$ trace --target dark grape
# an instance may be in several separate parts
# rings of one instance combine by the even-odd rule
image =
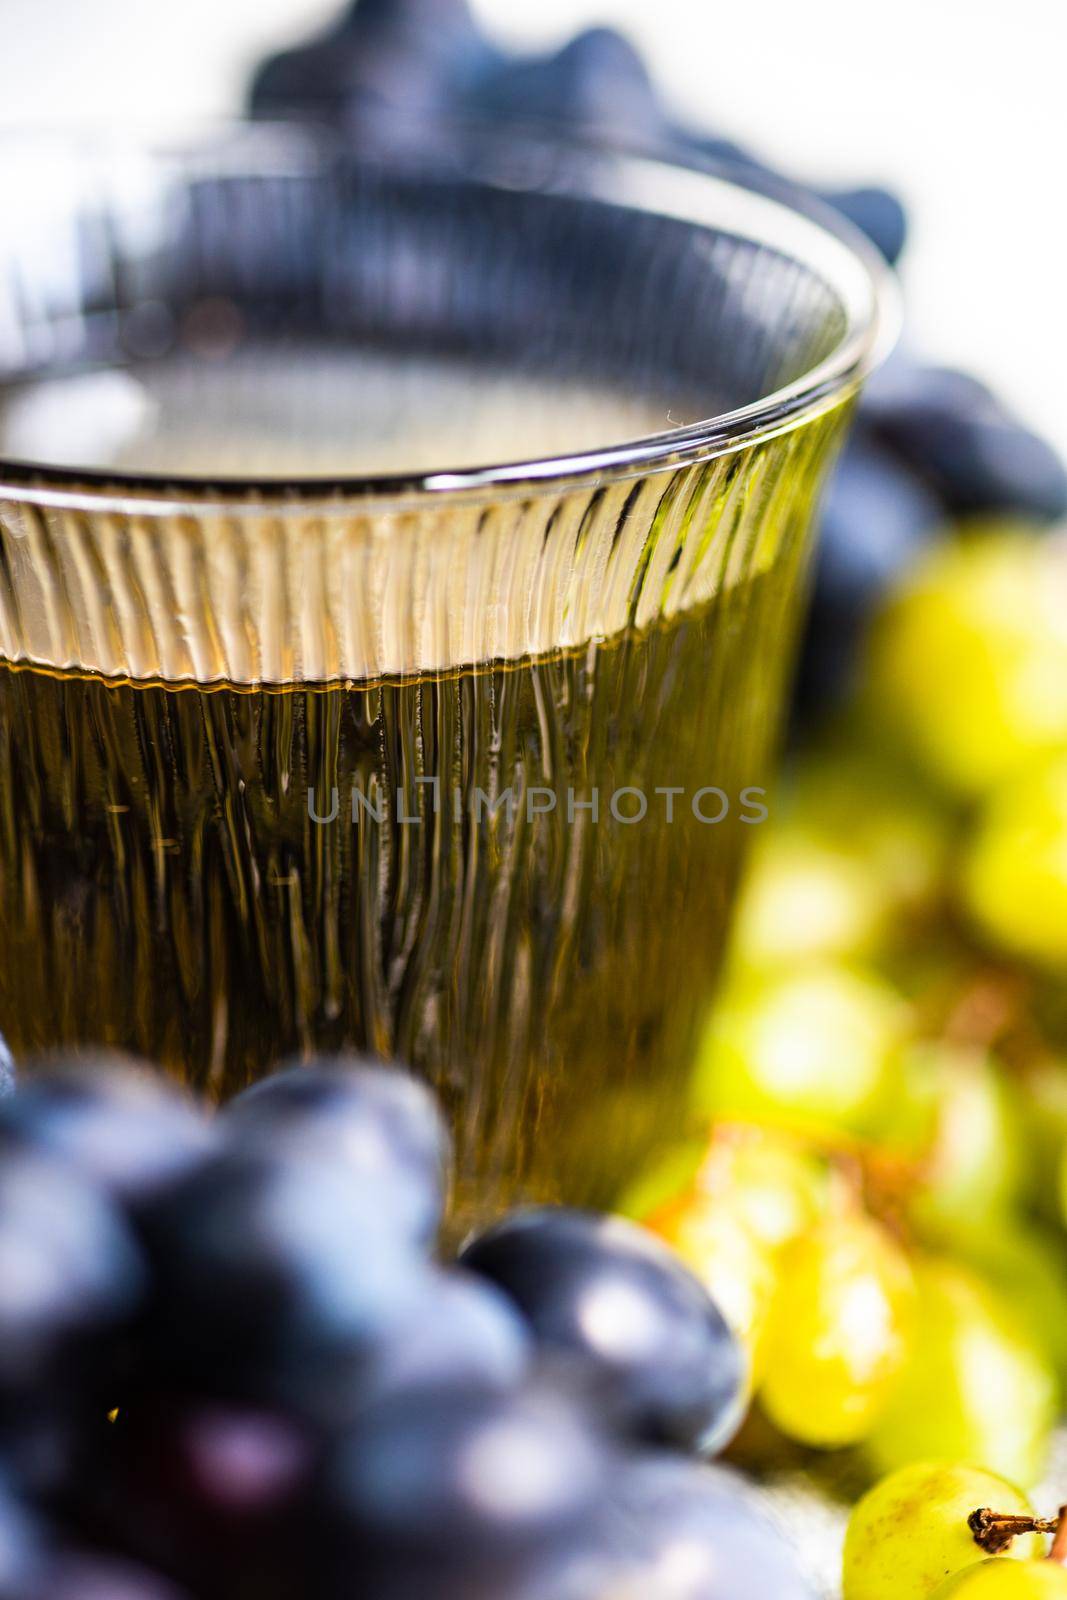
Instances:
[[[112,1352],[96,1343],[91,1369],[87,1375],[85,1353],[81,1350],[78,1364],[64,1363],[64,1371],[4,1396],[0,1408],[0,1459],[19,1490],[31,1503],[50,1506],[64,1501],[77,1488],[81,1475],[93,1464],[96,1441],[114,1386],[114,1370],[118,1363],[109,1359]]]
[[[420,1293],[401,1319],[370,1351],[355,1358],[344,1373],[332,1375],[330,1383],[319,1392],[314,1372],[301,1384],[300,1397],[308,1410],[332,1425],[369,1403],[401,1390],[452,1385],[505,1389],[518,1383],[530,1368],[533,1341],[527,1326],[511,1300],[491,1284],[456,1268],[429,1272]]]
[[[932,491],[885,449],[874,442],[860,420],[827,487],[816,559],[816,586],[808,623],[797,689],[797,707],[801,713],[842,700],[853,684],[853,669],[867,622],[887,586],[939,534],[944,522],[943,507]]]
[[[795,1551],[757,1505],[742,1481],[724,1470],[667,1457],[628,1462],[620,1472],[613,1490],[618,1519],[614,1525],[616,1550],[627,1549],[634,1568],[632,1594],[654,1596],[660,1600],[813,1600],[813,1592],[798,1565]]]
[[[16,1086],[16,1071],[14,1061],[9,1048],[2,1034],[0,1034],[0,1102],[13,1094]]]
[[[17,1600],[192,1600],[185,1593],[163,1576],[117,1558],[96,1553],[64,1552],[55,1555],[44,1564],[39,1574],[19,1591]]]
[[[269,1077],[232,1101],[223,1114],[223,1125],[233,1142],[243,1147],[311,1154],[316,1150],[343,1163],[358,1179],[373,1187],[378,1206],[411,1238],[427,1243],[436,1232],[442,1213],[449,1157],[449,1137],[431,1092],[403,1069],[369,1063],[358,1057],[323,1058]]]
[[[944,516],[937,499],[890,454],[869,439],[861,428],[845,449],[838,470],[829,486],[822,519],[820,577],[826,591],[832,590],[844,604],[854,607],[873,599],[940,530]]]
[[[60,1159],[105,1187],[123,1202],[136,1204],[201,1158],[212,1142],[208,1120],[156,1068],[119,1056],[92,1053],[75,1057],[60,1057],[25,1065],[19,1091],[0,1102],[0,1151],[5,1144],[35,1148]]]
[[[251,106],[255,116],[300,115],[350,120],[367,110],[380,118],[391,111],[412,114],[459,110],[458,97],[463,86],[479,76],[497,59],[497,53],[479,34],[465,0],[358,0],[334,25],[306,43],[268,58],[256,71],[251,90]]]
[[[37,1571],[41,1557],[41,1541],[39,1528],[31,1515],[11,1491],[5,1477],[0,1477],[0,1600],[19,1600],[26,1592]]]
[[[988,388],[968,375],[948,369],[923,366],[900,357],[873,380],[866,393],[862,416],[875,437],[932,488],[950,514],[1010,512],[1043,520],[1053,520],[1067,514],[1067,471],[1053,447],[1012,418]]]
[[[318,1449],[315,1436],[295,1420],[277,1412],[156,1394],[140,1396],[121,1410],[99,1457],[87,1508],[97,1527],[106,1528],[113,1540],[135,1556],[179,1578],[201,1596],[252,1593],[260,1600],[299,1592],[309,1484]]]
[[[149,1345],[163,1375],[235,1394],[271,1395],[298,1377],[305,1363],[347,1360],[385,1334],[418,1295],[426,1270],[364,1176],[314,1150],[308,1159],[254,1148],[230,1150],[213,1158],[171,1187],[146,1212],[143,1225],[156,1278]]]
[[[144,1267],[135,1242],[123,1220],[107,1198],[74,1171],[31,1151],[8,1150],[0,1161],[0,1394],[16,1396],[57,1384],[86,1380],[89,1374],[82,1366],[99,1338],[123,1328],[139,1304],[144,1287]]]
[[[495,1600],[544,1563],[545,1556],[578,1542],[603,1501],[614,1458],[583,1412],[560,1393],[535,1384],[503,1393],[449,1385],[394,1394],[363,1412],[327,1462],[323,1487],[327,1548],[337,1574],[359,1572],[377,1600]]]
[[[514,1214],[470,1242],[461,1254],[464,1264],[502,1287],[523,1311],[541,1348],[575,1359],[595,1381],[606,1410],[639,1436],[706,1452],[722,1446],[739,1421],[746,1380],[746,1363],[738,1343],[701,1284],[666,1247],[643,1229],[622,1220],[562,1209],[547,1208]]]
[[[848,189],[824,191],[821,197],[842,214],[866,235],[890,264],[896,264],[903,252],[907,237],[907,216],[901,200],[890,191],[875,185]]]
[[[903,252],[907,237],[907,216],[901,200],[889,190],[876,186],[816,191],[770,167],[751,152],[730,139],[717,135],[694,134],[691,130],[675,126],[672,131],[674,146],[679,157],[694,154],[735,169],[743,180],[745,175],[769,180],[786,197],[791,189],[796,203],[803,207],[812,194],[844,216],[870,240],[890,264],[895,264]]]
[[[665,121],[648,69],[630,42],[610,27],[596,27],[578,34],[555,53],[542,57],[511,56],[503,58],[493,69],[483,74],[468,92],[468,105],[480,112],[517,121],[543,121],[575,126],[601,133],[630,136],[664,135]]]

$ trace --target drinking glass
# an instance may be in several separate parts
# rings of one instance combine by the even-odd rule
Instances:
[[[647,157],[464,129],[388,143],[257,124],[138,142],[9,138],[0,154],[0,1025],[18,1059],[99,1046],[143,1055],[218,1098],[244,1087],[280,1061],[347,1049],[406,1063],[440,1091],[456,1133],[456,1217],[477,1217],[518,1197],[600,1203],[686,1121],[686,1079],[715,980],[743,847],[774,805],[767,776],[794,646],[817,495],[855,396],[894,320],[882,270],[858,239],[751,186]]]

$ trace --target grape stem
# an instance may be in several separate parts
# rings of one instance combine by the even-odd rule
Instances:
[[[989,1555],[998,1555],[1006,1551],[1016,1537],[1036,1533],[1056,1536],[1051,1558],[1067,1562],[1067,1517],[1064,1513],[1065,1508],[1053,1518],[1037,1518],[1025,1515],[997,1513],[988,1508],[979,1508],[968,1517],[968,1526],[977,1545]],[[1057,1554],[1057,1545],[1062,1546]]]

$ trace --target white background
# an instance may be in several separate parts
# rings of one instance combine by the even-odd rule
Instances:
[[[1056,0],[759,0],[474,0],[486,25],[503,41],[546,49],[581,25],[599,20],[619,24],[642,46],[681,113],[750,143],[772,160],[828,182],[886,181],[906,194],[914,221],[905,274],[912,338],[934,357],[965,365],[997,383],[1014,405],[1067,448],[1067,111],[1067,6]],[[331,0],[0,0],[0,124],[120,121],[238,109],[250,66],[268,49],[291,42],[337,12]]]

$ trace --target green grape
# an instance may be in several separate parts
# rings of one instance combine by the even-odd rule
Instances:
[[[962,903],[982,936],[996,948],[1012,956],[1059,973],[1067,968],[1067,759],[1062,758],[997,791],[985,807],[963,860],[960,878]]]
[[[855,1506],[846,1533],[843,1567],[843,1600],[923,1600],[947,1577],[977,1561],[980,1551],[966,1522],[972,1512],[984,1506],[1006,1514],[1031,1515],[1032,1509],[1022,1493],[1002,1478],[979,1469],[937,1461],[915,1463],[897,1470],[880,1482]],[[1020,1560],[1040,1554],[1040,1540],[1033,1534],[1014,1540],[1010,1556]]]
[[[1067,1221],[1066,1196],[1063,1192],[1064,1157],[1067,1146],[1067,1062],[1049,1058],[1031,1066],[1017,1081],[1020,1087],[1019,1110],[1024,1142],[1028,1157],[1025,1175],[1027,1198],[1033,1208],[1047,1221],[1061,1224]]]
[[[820,749],[799,769],[785,803],[786,815],[764,832],[751,860],[736,914],[732,951],[733,970],[757,972],[820,960],[871,956],[892,938],[901,914],[929,900],[939,887],[943,873],[945,824],[927,800],[871,753]]]
[[[877,1124],[878,1105],[890,1083],[893,1060],[905,1041],[912,1016],[907,1005],[892,988],[873,975],[834,966],[823,966],[763,983],[742,982],[723,995],[714,1012],[704,1040],[694,1082],[694,1097],[701,1108],[717,1114],[776,1121],[805,1130],[865,1133]]]
[[[716,1128],[691,1184],[681,1193],[642,1216],[646,1224],[668,1241],[704,1282],[749,1353],[753,1374],[761,1373],[767,1317],[777,1282],[777,1260],[784,1246],[816,1223],[825,1209],[830,1184],[826,1164],[791,1139],[773,1129],[747,1124],[724,1124]]]
[[[815,1223],[825,1210],[831,1183],[826,1164],[790,1135],[757,1124],[721,1124],[694,1185],[699,1193],[714,1201],[727,1200],[769,1250],[778,1250]]]
[[[954,1576],[935,1590],[931,1600],[1067,1600],[1067,1569],[1055,1562],[1044,1560],[1017,1562],[999,1556],[978,1563]]]
[[[949,819],[928,789],[881,748],[872,748],[868,727],[854,725],[842,731],[838,743],[814,748],[800,765],[793,782],[790,814],[794,821],[840,851],[865,864],[878,882],[885,900],[895,911],[917,908],[940,891],[949,839]]]
[[[858,1210],[828,1219],[796,1241],[785,1253],[766,1337],[761,1395],[764,1412],[785,1435],[809,1445],[829,1449],[852,1444],[865,1437],[888,1399],[908,1355],[913,1293],[912,1275],[906,1257],[885,1229]]]
[[[826,1164],[791,1137],[775,1129],[755,1124],[726,1122],[716,1125],[706,1140],[678,1147],[629,1188],[620,1209],[639,1220],[675,1202],[699,1207],[713,1200],[718,1210],[724,1203],[738,1212],[769,1249],[778,1249],[812,1223],[825,1207],[829,1181]]]
[[[1035,1346],[1018,1314],[970,1268],[940,1259],[921,1263],[917,1271],[918,1312],[911,1352],[902,1375],[865,1448],[876,1471],[889,1471],[915,1460],[941,1458],[979,1462],[1015,1481],[1032,1484],[1040,1476],[1057,1407],[1057,1383],[1045,1351]]]
[[[910,1053],[913,1078],[926,1074],[934,1100],[930,1142],[923,1156],[926,1182],[914,1206],[914,1220],[926,1229],[950,1239],[959,1230],[971,1230],[987,1222],[999,1223],[1020,1196],[1024,1156],[1018,1102],[999,1068],[984,1051],[938,1043],[918,1045]]]
[[[972,1265],[994,1288],[1004,1302],[1010,1305],[1037,1350],[1044,1351],[1059,1381],[1060,1401],[1067,1395],[1067,1273],[1061,1241],[1034,1219],[1008,1219],[995,1226],[979,1226],[969,1232],[958,1231],[953,1240],[954,1255]]]
[[[1023,767],[1035,755],[1067,746],[1067,583],[1060,541],[1041,539],[1019,528],[1003,527],[959,543],[935,546],[911,573],[874,628],[868,660],[866,710],[877,723],[896,731],[934,779],[965,798],[981,795]]]
[[[869,954],[884,933],[889,914],[884,888],[871,866],[836,847],[787,823],[774,825],[751,860],[737,907],[731,950],[731,964],[735,971],[770,969],[818,959]]]

